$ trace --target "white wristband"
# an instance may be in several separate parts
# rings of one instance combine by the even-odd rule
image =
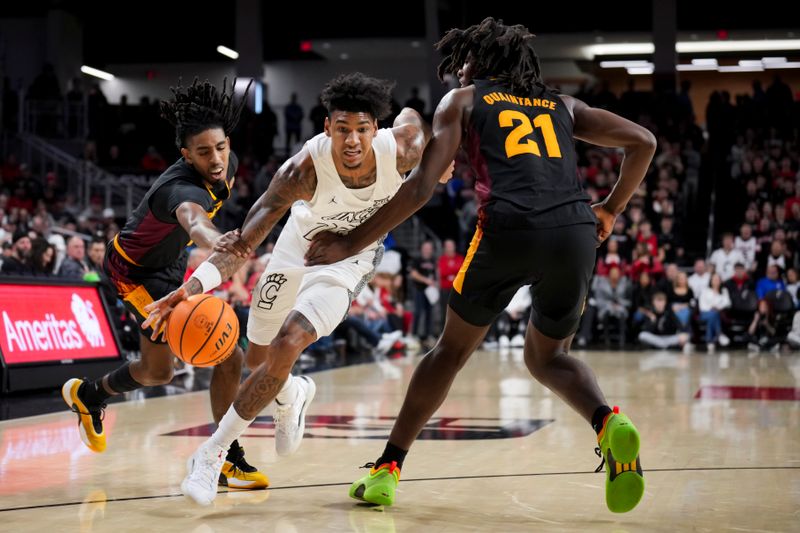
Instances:
[[[205,261],[195,270],[191,277],[196,278],[201,283],[202,291],[200,292],[205,293],[214,289],[220,285],[222,281],[221,274],[217,267],[212,263],[208,261]]]

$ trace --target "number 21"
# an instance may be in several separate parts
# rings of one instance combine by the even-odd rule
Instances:
[[[505,143],[506,154],[508,158],[527,153],[541,157],[541,153],[537,142],[526,138],[524,142],[520,142],[523,138],[533,132],[534,127],[540,128],[544,139],[547,156],[554,158],[561,158],[561,153],[550,114],[540,114],[531,122],[527,115],[515,110],[504,110],[498,116],[500,128],[514,127],[507,137]],[[515,121],[520,123],[514,128]]]

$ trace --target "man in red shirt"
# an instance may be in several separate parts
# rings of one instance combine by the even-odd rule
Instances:
[[[442,320],[443,324],[446,313],[450,293],[454,281],[464,261],[464,257],[456,252],[456,246],[454,240],[448,239],[443,242],[443,252],[438,261],[439,281],[440,295],[439,302]]]

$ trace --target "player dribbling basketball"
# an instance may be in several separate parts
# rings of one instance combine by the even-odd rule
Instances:
[[[231,152],[229,135],[238,121],[245,99],[234,101],[232,87],[219,90],[208,82],[200,83],[196,81],[190,86],[173,88],[174,97],[161,103],[161,115],[175,126],[177,144],[182,156],[157,179],[120,232],[108,246],[104,269],[128,309],[142,325],[148,316],[144,306],[181,286],[187,262],[186,246],[191,242],[202,248],[226,248],[242,256],[250,253],[242,244],[232,244],[237,232],[222,235],[211,220],[230,194],[230,188],[237,166],[236,156]],[[173,354],[162,338],[150,339],[152,331],[140,332],[141,359],[127,364],[97,380],[71,379],[61,388],[64,401],[78,415],[81,440],[94,452],[103,452],[107,446],[102,420],[106,400],[112,396],[145,387],[170,383],[173,375]],[[234,354],[214,369],[210,387],[212,413],[216,422],[220,420],[232,402],[241,378],[242,352],[237,346]],[[228,449],[220,483],[247,489],[265,488],[268,484],[267,477],[246,462],[242,448],[235,440]]]

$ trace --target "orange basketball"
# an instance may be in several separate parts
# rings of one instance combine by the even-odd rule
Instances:
[[[239,323],[234,311],[226,302],[214,296],[203,294],[192,296],[177,305],[168,318],[166,325],[166,339],[174,354],[188,364],[200,367],[209,367],[219,365],[232,354],[239,338]]]

